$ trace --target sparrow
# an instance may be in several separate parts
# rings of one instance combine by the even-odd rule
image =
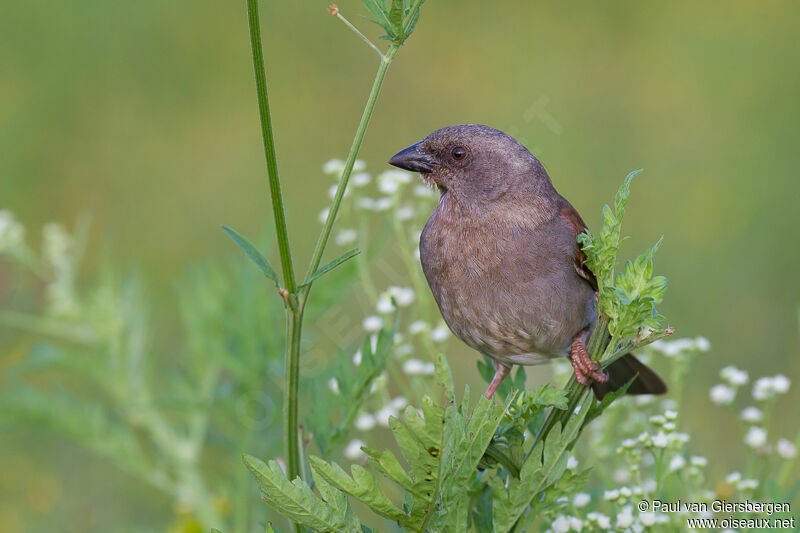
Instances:
[[[489,399],[514,365],[538,365],[559,357],[569,357],[578,383],[593,388],[598,399],[636,378],[627,390],[628,394],[663,394],[668,389],[660,377],[631,354],[626,354],[602,372],[586,351],[586,341],[597,321],[595,302],[598,281],[584,263],[586,257],[575,239],[586,227],[577,210],[557,192],[541,162],[513,137],[485,125],[467,124],[444,127],[394,155],[387,163],[399,168],[419,173],[425,183],[440,190],[440,200],[420,235],[420,257],[422,268],[446,324],[461,341],[492,359],[495,373],[485,395]]]

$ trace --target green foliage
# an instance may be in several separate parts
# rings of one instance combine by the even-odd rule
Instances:
[[[274,282],[277,288],[280,284],[277,273],[264,255],[250,241],[234,230],[226,226],[222,226],[222,228],[246,254],[266,276]]]
[[[308,383],[308,388],[311,392],[311,402],[315,405],[328,407],[312,409],[306,420],[306,425],[314,436],[314,440],[323,455],[327,455],[332,447],[339,446],[347,436],[356,416],[362,409],[370,394],[373,385],[381,374],[386,370],[388,359],[393,347],[393,340],[397,330],[397,323],[390,329],[381,329],[378,333],[374,349],[370,336],[365,337],[360,349],[361,362],[354,370],[346,355],[341,351],[321,378],[315,379]],[[335,376],[339,394],[331,396],[324,382],[328,376]],[[340,422],[335,426],[331,423],[333,413],[338,410],[342,411]]]
[[[347,251],[328,263],[320,267],[314,274],[297,286],[300,288],[310,285],[314,281],[325,274],[331,271],[346,261],[354,257],[360,253],[360,250],[356,249],[352,249]]]
[[[380,38],[390,40],[399,45],[403,44],[413,32],[419,17],[419,10],[426,0],[393,0],[389,3],[385,0],[361,0],[369,12],[372,18],[370,20],[381,27],[387,33]]]
[[[630,192],[631,181],[641,170],[630,172],[616,193],[613,209],[606,204],[603,208],[603,225],[596,236],[587,229],[578,236],[578,241],[586,255],[585,263],[595,275],[598,281],[597,311],[608,319],[608,330],[613,337],[621,341],[645,331],[655,330],[657,335],[663,333],[662,317],[655,308],[662,300],[667,287],[666,277],[653,275],[654,256],[663,238],[633,261],[627,261],[622,273],[616,273],[617,256],[620,244],[625,238],[621,236],[621,227]]]

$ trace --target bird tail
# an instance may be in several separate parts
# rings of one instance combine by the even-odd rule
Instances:
[[[605,383],[593,382],[592,387],[597,398],[602,399],[606,394],[620,389],[633,378],[636,377],[627,390],[626,394],[638,395],[645,394],[663,394],[667,392],[667,387],[663,380],[651,369],[638,360],[638,359],[629,353],[614,361],[606,370],[609,378]]]

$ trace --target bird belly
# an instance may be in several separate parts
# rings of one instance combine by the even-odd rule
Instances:
[[[486,245],[478,247],[469,246],[470,239],[447,238],[447,230],[434,232],[435,238],[429,234],[430,229],[427,225],[421,239],[421,257],[423,269],[443,318],[455,335],[471,347],[497,360],[511,364],[533,365],[545,363],[553,358],[567,355],[577,333],[595,321],[594,293],[590,286],[576,274],[572,265],[559,264],[557,256],[534,254],[508,255],[507,250],[522,248],[512,235],[497,234],[496,227],[490,239],[476,239]],[[527,239],[528,246],[536,245]]]

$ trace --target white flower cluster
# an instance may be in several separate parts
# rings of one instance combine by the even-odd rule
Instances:
[[[659,340],[652,343],[650,347],[666,356],[671,357],[679,356],[691,352],[706,352],[710,350],[711,346],[710,342],[704,337],[697,337],[693,339],[687,338],[678,339],[669,341],[665,340]]]
[[[60,224],[54,223],[47,223],[43,229],[42,257],[52,273],[52,278],[47,287],[46,293],[49,312],[55,316],[64,317],[74,316],[78,310],[78,305],[74,289],[74,273],[73,240]]]
[[[752,393],[753,398],[758,401],[762,401],[770,399],[779,394],[786,394],[789,390],[791,383],[790,379],[783,375],[779,374],[771,377],[761,377],[754,382]]]
[[[24,245],[24,228],[20,222],[16,220],[13,214],[10,210],[0,210],[0,254],[5,253],[12,252]]]
[[[383,427],[388,427],[390,418],[398,416],[400,410],[406,407],[408,403],[405,397],[400,396],[392,399],[385,405],[373,414],[364,412],[359,415],[355,422],[356,428],[362,431],[368,431],[379,425]]]
[[[407,307],[413,303],[415,296],[414,290],[408,287],[391,286],[378,297],[377,308],[378,312],[383,314],[390,313],[396,309],[392,302],[393,298],[397,305],[402,308]]]

